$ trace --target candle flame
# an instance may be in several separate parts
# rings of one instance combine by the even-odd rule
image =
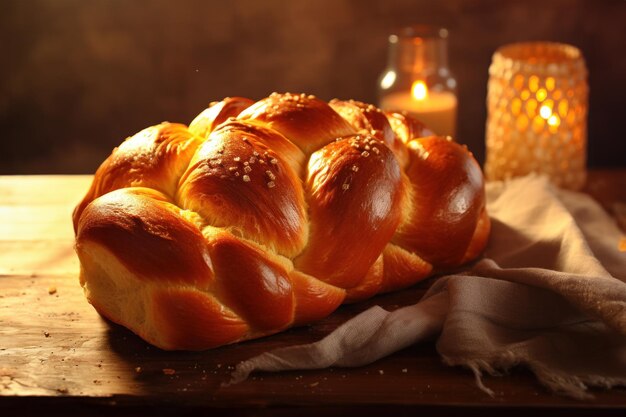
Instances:
[[[553,115],[548,118],[548,123],[550,126],[557,127],[560,125],[560,121],[558,117],[559,116]]]
[[[413,82],[411,92],[412,90],[412,96],[417,100],[423,100],[428,97],[428,89],[424,81],[420,80],[416,80],[418,81]]]
[[[546,105],[543,105],[540,109],[540,113],[541,117],[547,120],[552,116],[552,111],[550,107]]]
[[[553,113],[551,108],[547,105],[542,105],[539,112],[541,117],[546,120],[547,120],[549,126],[556,127],[560,126],[560,120],[558,116],[554,114]]]

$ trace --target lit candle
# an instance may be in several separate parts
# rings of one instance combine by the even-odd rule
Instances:
[[[558,186],[579,190],[585,183],[586,171],[587,117],[588,98],[587,71],[581,51],[570,45],[545,42],[531,42],[506,45],[496,50],[491,64],[487,98],[488,115],[486,129],[486,153],[485,172],[488,180],[502,180],[531,173],[546,175]]]
[[[381,98],[380,106],[383,110],[392,111],[406,111],[417,118],[438,135],[448,136],[454,136],[456,128],[457,99],[453,92],[445,91],[430,91],[425,82],[421,80],[416,80],[412,86],[411,91],[391,93]]]
[[[389,111],[405,111],[414,116],[438,135],[454,137],[456,128],[457,99],[455,94],[456,82],[448,66],[447,45],[448,31],[444,28],[423,25],[403,28],[389,36],[389,52],[387,65],[379,80],[379,108]]]

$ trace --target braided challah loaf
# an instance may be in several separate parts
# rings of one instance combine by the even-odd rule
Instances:
[[[98,169],[90,189],[73,214],[77,251],[81,265],[80,281],[91,304],[105,317],[132,330],[148,342],[164,349],[204,349],[271,334],[325,317],[343,303],[365,299],[376,294],[407,287],[439,270],[456,267],[478,256],[487,242],[490,224],[485,208],[483,177],[480,168],[466,148],[448,139],[435,136],[414,118],[398,113],[385,113],[361,102],[332,100],[329,104],[310,95],[275,94],[255,103],[245,98],[229,98],[213,104],[187,126],[167,122],[145,129],[122,143]]]

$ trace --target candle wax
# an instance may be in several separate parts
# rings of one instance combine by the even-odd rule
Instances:
[[[430,91],[427,97],[421,100],[415,99],[408,90],[407,92],[402,92],[392,93],[383,97],[380,104],[381,109],[388,111],[406,111],[413,115],[438,135],[445,136],[455,136],[456,127],[457,98],[453,93],[447,92],[436,92]]]

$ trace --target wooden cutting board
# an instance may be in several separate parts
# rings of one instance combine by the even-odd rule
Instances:
[[[82,411],[135,415],[200,410],[216,414],[236,412],[240,415],[285,413],[342,415],[346,412],[412,414],[416,411],[445,415],[479,409],[481,414],[542,412],[551,413],[557,409],[597,415],[623,412],[626,405],[626,390],[597,391],[595,401],[581,402],[550,394],[537,384],[529,372],[518,368],[505,377],[486,377],[483,382],[497,393],[493,398],[477,388],[471,371],[442,365],[433,342],[413,346],[368,366],[352,369],[333,368],[324,370],[256,374],[241,384],[223,386],[238,362],[270,349],[319,340],[347,319],[375,304],[391,309],[417,302],[428,286],[429,281],[400,293],[377,297],[367,302],[343,307],[321,322],[262,339],[202,352],[164,352],[147,344],[126,329],[102,320],[85,300],[78,282],[78,263],[73,251],[71,211],[88,187],[91,176],[0,176],[0,408],[20,414],[57,415]],[[598,183],[614,195],[626,182],[626,170],[615,174],[602,174]]]

